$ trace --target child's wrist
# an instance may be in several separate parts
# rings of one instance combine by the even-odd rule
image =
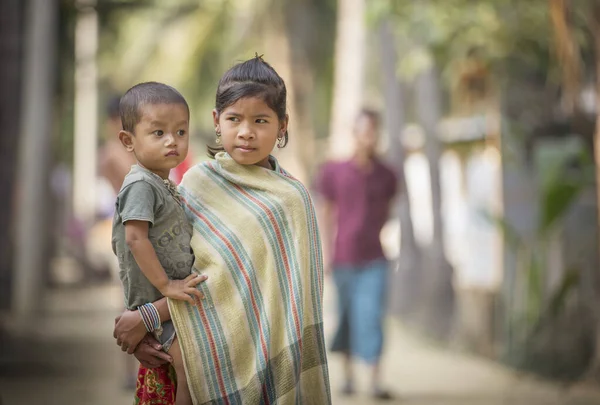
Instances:
[[[168,276],[167,278],[165,274],[164,278],[161,278],[155,285],[158,290],[164,295],[164,290],[168,287],[169,283],[169,281]]]

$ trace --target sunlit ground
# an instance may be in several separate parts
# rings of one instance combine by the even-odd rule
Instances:
[[[74,289],[60,289],[49,292],[45,300],[46,315],[34,325],[35,333],[31,332],[20,340],[12,343],[2,342],[1,354],[0,390],[4,405],[23,404],[72,405],[132,404],[132,392],[123,389],[124,375],[124,356],[112,339],[112,326],[115,314],[119,312],[121,300],[120,285],[111,285]],[[396,321],[389,319],[385,363],[384,382],[400,399],[392,403],[423,405],[588,405],[600,403],[600,393],[582,388],[567,390],[559,384],[544,383],[508,370],[499,365],[471,356],[440,350],[404,330]],[[342,370],[339,356],[330,356],[330,369],[334,404],[369,404],[367,370],[360,366],[356,374],[359,378],[359,394],[352,399],[339,396]],[[325,296],[327,331],[329,337],[335,325],[335,295],[329,280]]]

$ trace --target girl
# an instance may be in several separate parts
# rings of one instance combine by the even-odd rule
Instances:
[[[321,248],[313,204],[305,187],[286,172],[270,154],[275,145],[281,148],[288,142],[285,83],[272,67],[259,56],[230,68],[219,81],[213,116],[218,147],[208,149],[214,160],[193,167],[184,176],[180,189],[188,219],[194,227],[191,245],[195,255],[195,272],[208,276],[209,282],[198,286],[205,297],[197,308],[183,301],[168,301],[168,312],[163,302],[155,303],[162,316],[172,318],[181,345],[190,391],[195,404],[327,404],[331,403],[323,330],[322,302],[323,272]],[[172,391],[172,375],[165,368],[147,369],[141,367],[138,379],[137,404],[150,404],[161,390],[163,404]],[[144,334],[134,311],[123,315],[114,330],[120,344],[137,345]],[[143,342],[138,349],[147,347]]]

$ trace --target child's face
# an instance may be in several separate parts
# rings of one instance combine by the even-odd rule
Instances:
[[[142,166],[164,178],[168,178],[169,172],[183,161],[188,153],[189,137],[189,113],[184,104],[157,104],[155,105],[145,105],[140,108],[141,119],[136,125],[134,134],[122,131],[120,137],[123,143],[128,150],[134,153],[138,161]]]
[[[283,136],[287,129],[287,116],[283,121],[279,120],[276,113],[260,98],[250,97],[241,99],[226,108],[219,114],[213,110],[214,123],[216,131],[221,133],[221,141],[226,152],[238,163],[244,165],[258,165],[270,168],[268,158],[274,147],[278,137]]]

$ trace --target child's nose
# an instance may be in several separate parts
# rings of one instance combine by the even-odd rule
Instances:
[[[166,138],[165,136],[166,141],[166,145],[170,146],[171,145],[175,145],[176,143],[176,137],[172,134],[167,134]]]

